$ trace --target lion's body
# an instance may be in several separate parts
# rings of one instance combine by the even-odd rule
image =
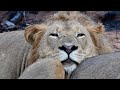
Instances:
[[[42,59],[46,60],[46,58],[61,61],[63,65],[66,72],[67,72],[68,76],[77,68],[77,65],[87,58],[89,58],[98,55],[111,52],[112,50],[110,45],[104,34],[104,27],[101,23],[96,23],[86,16],[81,13],[73,13],[59,12],[55,14],[50,18],[51,19],[46,20],[46,23],[34,25],[31,25],[26,28],[24,34],[24,31],[18,31],[7,33],[2,33],[0,36],[0,53],[1,57],[0,62],[0,78],[18,78],[25,69],[29,66],[37,61],[44,60]],[[62,73],[61,77],[64,74]],[[25,39],[24,37],[25,34]]]

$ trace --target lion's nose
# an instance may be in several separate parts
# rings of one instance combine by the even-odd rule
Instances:
[[[73,51],[78,49],[78,46],[72,45],[66,46],[68,45],[64,45],[60,47],[59,48],[59,49],[64,51],[68,54],[69,54]]]

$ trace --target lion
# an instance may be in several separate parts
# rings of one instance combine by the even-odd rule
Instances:
[[[23,41],[22,41],[18,39],[16,43],[14,44],[19,46],[18,43],[23,44],[23,46],[19,49],[20,48],[13,49],[17,51],[20,50],[19,53],[10,53],[10,50],[14,47],[12,43],[16,39],[9,39],[11,43],[9,44],[12,45],[10,49],[8,49],[9,54],[12,54],[12,56],[8,55],[6,59],[5,56],[5,52],[2,50],[5,48],[1,48],[1,61],[7,59],[8,60],[8,57],[14,58],[16,55],[20,58],[15,58],[13,61],[17,63],[12,70],[13,74],[10,76],[13,77],[13,75],[17,78],[28,68],[32,65],[41,61],[47,60],[49,59],[52,61],[56,60],[60,61],[63,66],[63,70],[65,71],[65,77],[63,78],[69,78],[72,73],[82,61],[83,61],[87,58],[93,57],[101,54],[113,52],[110,44],[105,35],[105,29],[103,24],[101,23],[97,23],[92,20],[87,16],[79,12],[75,11],[76,12],[68,11],[60,11],[49,17],[46,21],[40,24],[37,24],[31,25],[25,28],[24,37],[25,35],[25,40]],[[10,38],[15,38],[11,35],[6,37]],[[15,70],[16,67],[21,70]],[[5,68],[10,68],[6,66]],[[8,61],[6,61],[3,63],[8,62]],[[17,60],[19,61],[15,61],[15,59]],[[15,76],[16,74],[17,72],[17,76]],[[3,34],[1,37],[4,36]],[[11,62],[9,58],[9,63],[10,61]],[[23,37],[23,35],[20,36]],[[27,42],[25,42],[26,39]],[[0,63],[0,64],[4,64],[2,63]],[[12,65],[11,63],[10,66]],[[2,68],[5,66],[1,67]]]

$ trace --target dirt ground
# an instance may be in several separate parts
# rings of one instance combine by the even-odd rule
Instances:
[[[114,51],[120,51],[120,32],[117,32],[117,36],[116,37],[116,32],[114,31],[110,32],[106,32],[106,36],[107,36],[112,46]]]
[[[45,21],[46,18],[48,18],[48,16],[53,14],[58,11],[39,11],[38,14],[34,14],[27,12],[26,13],[26,19],[28,24],[35,23],[40,23],[44,21]]]

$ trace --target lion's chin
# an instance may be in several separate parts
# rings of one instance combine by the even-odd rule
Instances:
[[[63,62],[62,63],[64,67],[65,73],[65,78],[68,79],[69,79],[73,71],[77,68],[77,64],[76,64],[70,60],[65,60],[67,61]]]

